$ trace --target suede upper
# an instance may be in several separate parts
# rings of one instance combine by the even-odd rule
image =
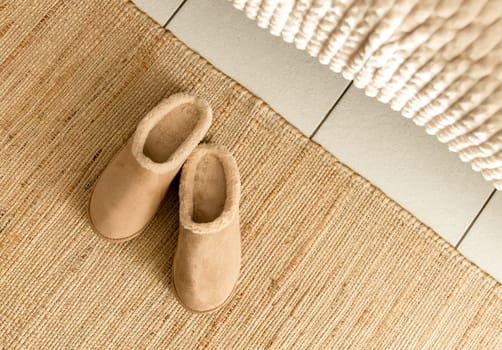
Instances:
[[[201,145],[194,151],[183,168],[180,185],[180,226],[177,247],[173,264],[173,279],[176,291],[181,302],[192,311],[203,312],[211,311],[222,305],[230,296],[239,277],[241,256],[241,241],[239,223],[240,180],[236,163],[231,154],[219,146]]]
[[[191,152],[203,138],[211,123],[212,113],[207,103],[200,98],[184,94],[176,94],[164,100],[147,114],[139,124],[135,133],[127,143],[113,158],[98,179],[90,199],[89,214],[94,229],[105,238],[118,241],[130,239],[137,235],[153,217],[172,180]]]

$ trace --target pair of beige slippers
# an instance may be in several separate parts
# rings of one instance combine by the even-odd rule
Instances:
[[[197,312],[208,312],[220,308],[230,297],[239,277],[241,254],[239,219],[240,182],[238,168],[232,155],[221,146],[205,144],[199,145],[211,125],[212,113],[210,106],[202,99],[188,94],[176,94],[164,100],[152,110],[140,121],[135,132],[126,144],[113,158],[97,180],[89,203],[89,216],[94,230],[103,238],[116,242],[127,241],[139,235],[154,216],[168,188],[176,174],[182,169],[179,190],[180,209],[178,241],[172,269],[172,279],[178,299],[187,309]]]

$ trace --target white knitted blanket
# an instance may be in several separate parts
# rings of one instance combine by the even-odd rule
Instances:
[[[353,80],[356,86],[365,90],[366,94],[386,103],[417,124],[424,127],[427,133],[435,135],[439,141],[446,143],[451,151],[458,153],[462,161],[469,162],[473,169],[479,172],[498,189],[502,188],[502,0],[233,0],[234,7],[243,11],[260,26],[316,57],[336,72],[341,72],[346,79]]]

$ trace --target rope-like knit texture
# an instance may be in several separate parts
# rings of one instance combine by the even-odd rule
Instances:
[[[0,8],[0,250],[0,349],[10,349],[320,349],[501,349],[502,301],[501,285],[463,258],[458,252],[377,189],[297,131],[259,99],[214,68],[129,3],[118,1],[6,0]],[[215,114],[206,142],[224,145],[234,154],[241,173],[242,274],[233,298],[224,308],[210,315],[190,314],[176,300],[170,279],[179,223],[178,186],[173,183],[155,219],[137,239],[124,244],[111,244],[95,236],[86,215],[91,188],[99,174],[132,133],[143,116],[164,98],[182,90],[206,98]]]
[[[502,188],[502,2],[498,0],[456,0],[450,1],[434,0],[430,1],[414,0],[309,0],[233,0],[234,6],[243,11],[261,27],[266,28],[274,35],[280,36],[287,42],[293,42],[298,49],[305,50],[336,72],[341,72],[346,79],[353,80],[356,86],[364,89],[366,94],[386,103],[406,117],[411,119],[440,141],[446,143],[451,151],[458,153],[462,161],[467,162],[487,180],[492,182],[498,190]]]

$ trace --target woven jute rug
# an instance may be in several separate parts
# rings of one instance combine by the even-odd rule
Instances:
[[[206,62],[129,3],[120,1],[9,0],[0,2],[0,163],[0,349],[180,349],[201,348],[224,349],[299,348],[372,349],[502,349],[502,286],[471,264],[438,236],[378,190],[289,125],[267,105]],[[113,154],[117,152],[144,114],[164,97],[179,91],[190,91],[205,97],[214,108],[215,120],[206,141],[226,145],[234,154],[240,167],[243,188],[241,207],[243,248],[242,275],[234,297],[221,311],[202,315],[188,313],[177,302],[169,279],[178,226],[177,185],[173,184],[159,212],[142,236],[125,244],[111,244],[97,238],[89,226],[86,210],[92,185]]]

